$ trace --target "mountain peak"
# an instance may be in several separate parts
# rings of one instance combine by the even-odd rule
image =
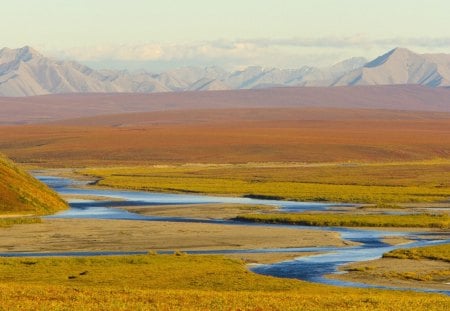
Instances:
[[[413,54],[415,53],[410,50],[406,48],[402,47],[397,47],[395,48],[388,52],[388,53],[397,54],[395,53],[406,54]]]
[[[375,67],[382,65],[391,59],[406,59],[413,55],[417,55],[415,53],[405,48],[397,47],[378,57],[365,65],[364,67],[370,68]]]
[[[37,51],[31,47],[29,46],[25,46],[16,50],[17,58],[23,60],[23,61],[27,61],[33,58],[38,57],[42,57],[42,55]]]
[[[30,46],[23,46],[25,47],[15,49],[11,49],[6,47],[0,50],[0,56],[1,62],[22,61],[26,62],[34,58],[41,58],[44,56]]]

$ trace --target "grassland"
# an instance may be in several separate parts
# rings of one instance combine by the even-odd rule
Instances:
[[[274,310],[446,310],[450,301],[449,297],[439,295],[404,292],[340,288],[313,284],[299,281],[261,276],[248,272],[242,262],[215,256],[192,256],[156,255],[97,258],[0,259],[0,308],[6,310],[94,310]]]
[[[331,214],[327,213],[319,214],[307,214],[303,213],[299,214],[282,214],[258,214],[240,215],[235,219],[246,221],[268,223],[278,223],[309,226],[334,226],[357,227],[408,227],[433,228],[450,229],[450,216],[445,214],[439,215],[418,214],[414,215],[364,215],[342,214]]]
[[[39,215],[50,214],[63,209],[67,208],[67,204],[55,193],[46,186],[15,165],[14,163],[0,154],[0,215],[9,214],[28,214]],[[11,219],[3,221],[13,221]]]
[[[229,109],[209,109],[177,111],[164,111],[142,114],[125,114],[67,121],[53,124],[0,127],[0,150],[16,161],[52,167],[73,167],[103,165],[111,165],[206,163],[293,162],[317,163],[354,161],[373,162],[400,161],[414,161],[448,157],[450,150],[450,116],[446,114],[360,109],[278,108]]]
[[[450,263],[450,244],[442,244],[444,245],[431,246],[414,248],[406,249],[400,249],[389,252],[383,255],[384,258],[412,259],[425,259],[445,261]]]
[[[450,196],[450,163],[446,160],[436,160],[432,161],[406,162],[341,164],[331,164],[307,165],[299,163],[279,163],[228,165],[199,165],[119,167],[91,168],[77,171],[81,174],[99,178],[98,185],[102,186],[140,190],[201,193],[239,196],[250,195],[272,197],[290,200],[344,202],[385,204],[390,203],[433,202],[447,201]]]

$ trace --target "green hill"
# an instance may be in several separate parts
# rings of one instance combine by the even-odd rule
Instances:
[[[0,154],[0,215],[5,214],[23,214],[44,215],[53,213],[67,208],[67,204],[54,192],[44,184],[39,181],[18,167],[4,156]]]

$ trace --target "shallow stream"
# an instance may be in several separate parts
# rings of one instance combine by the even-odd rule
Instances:
[[[405,248],[445,243],[450,243],[450,240],[435,240],[427,234],[412,232],[395,232],[335,227],[318,227],[288,226],[292,228],[334,231],[339,233],[344,240],[361,243],[357,246],[349,247],[315,247],[235,250],[187,251],[192,254],[260,253],[281,252],[321,252],[321,254],[296,258],[297,259],[271,264],[250,266],[252,271],[262,274],[288,278],[295,278],[307,281],[341,286],[387,288],[396,289],[395,287],[379,286],[329,279],[324,276],[337,272],[340,265],[380,258],[383,253],[399,248]],[[51,216],[47,218],[81,218],[162,221],[192,222],[201,223],[219,223],[225,225],[242,225],[242,222],[216,219],[202,219],[178,217],[161,217],[145,216],[119,209],[122,206],[151,206],[226,203],[267,205],[276,206],[284,212],[325,211],[332,207],[341,206],[348,207],[352,204],[310,203],[275,200],[264,200],[248,198],[224,197],[197,195],[175,194],[107,189],[91,189],[84,187],[82,182],[60,177],[38,176],[39,179],[63,195],[81,196],[88,199],[74,199],[69,201],[71,209]],[[77,256],[100,255],[140,254],[144,252],[64,252],[62,253],[4,253],[0,256],[16,257],[21,256]],[[383,242],[383,238],[389,236],[403,236],[414,241],[410,244],[393,246]],[[421,289],[412,290],[444,293],[450,296],[450,290]],[[284,227],[289,225],[261,224],[245,223],[250,226]],[[98,196],[105,199],[98,201]],[[95,198],[90,201],[89,197]]]

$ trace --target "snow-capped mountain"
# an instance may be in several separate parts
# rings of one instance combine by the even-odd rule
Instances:
[[[193,67],[186,67],[155,74],[144,71],[133,73],[115,70],[94,70],[75,61],[62,61],[46,57],[30,47],[27,46],[19,49],[0,49],[0,96],[25,96],[64,93],[106,93],[125,92],[138,93],[221,90],[236,89],[254,89],[285,86],[319,86],[417,84],[431,87],[450,86],[450,55],[442,54],[417,54],[404,48],[397,48],[369,62],[363,58],[351,58],[327,68],[319,68],[307,66],[297,69],[266,68],[254,66],[238,71],[228,72],[218,67],[199,68]]]
[[[24,47],[16,50],[5,48],[0,51],[0,95],[5,96],[24,96],[63,93],[84,93],[107,92],[157,92],[170,91],[163,84],[149,75],[143,74],[131,75],[126,72],[112,71],[97,71],[73,61],[59,61],[44,57],[40,53],[29,47]]]
[[[353,71],[343,75],[332,85],[378,85],[401,84],[417,84],[431,87],[446,86],[450,86],[450,55],[444,54],[417,54],[409,50],[402,48],[396,48]]]

